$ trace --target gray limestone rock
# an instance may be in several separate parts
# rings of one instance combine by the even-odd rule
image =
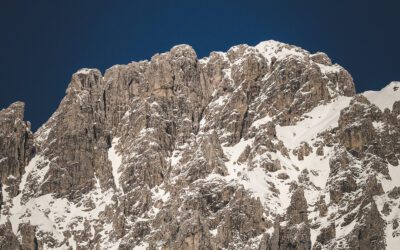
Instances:
[[[33,135],[29,123],[23,120],[24,104],[18,101],[0,112],[0,249],[113,249],[280,249],[384,249],[388,231],[392,237],[400,237],[398,222],[394,215],[399,211],[398,181],[393,174],[400,158],[400,99],[394,100],[391,109],[383,109],[363,95],[355,95],[355,86],[349,73],[339,65],[333,64],[327,55],[321,52],[313,54],[298,47],[274,41],[265,41],[256,46],[242,45],[234,46],[226,52],[212,52],[209,57],[198,59],[195,50],[187,45],[177,45],[167,52],[155,55],[149,60],[114,66],[102,73],[95,69],[82,69],[73,74],[65,96],[54,114]]]

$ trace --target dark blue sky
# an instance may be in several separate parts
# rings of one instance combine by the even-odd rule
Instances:
[[[110,66],[150,58],[154,53],[167,51],[174,45],[184,43],[192,45],[200,58],[207,55],[214,50],[225,50],[234,45],[244,43],[254,45],[263,40],[273,39],[300,46],[312,52],[324,51],[336,62],[348,69],[355,80],[358,92],[370,89],[380,89],[392,80],[400,80],[400,36],[399,1],[352,1],[348,0],[328,1],[264,1],[258,0],[228,1],[211,0],[193,1],[170,1],[166,0],[152,1],[102,1],[38,1],[2,0],[0,10],[0,26],[1,30],[0,45],[0,109],[19,99],[26,102],[26,119],[31,120],[34,130],[49,118],[57,107],[64,94],[72,74],[81,67],[95,67],[103,71]]]

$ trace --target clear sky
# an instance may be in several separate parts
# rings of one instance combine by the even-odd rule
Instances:
[[[72,74],[80,68],[85,67],[97,68],[102,71],[115,64],[125,64],[130,62],[150,58],[154,53],[168,51],[173,45],[185,43],[191,45],[196,51],[199,58],[206,56],[213,50],[225,51],[234,45],[244,43],[254,45],[264,40],[272,39],[300,46],[312,52],[323,51],[328,54],[333,61],[345,67],[353,76],[358,92],[369,89],[378,90],[393,80],[400,80],[400,1],[365,1],[348,0],[326,1],[321,0],[299,1],[280,0],[272,1],[251,0],[235,1],[205,0],[193,1],[173,0],[114,1],[108,0],[84,1],[70,0],[60,1],[48,0],[38,1],[2,0],[0,8],[0,26],[1,30],[0,43],[0,109],[18,100],[26,102],[26,119],[31,121],[35,129],[47,120],[57,107],[64,94]]]

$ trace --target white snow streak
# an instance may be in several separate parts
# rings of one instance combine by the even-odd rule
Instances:
[[[119,138],[114,138],[112,142],[112,146],[108,151],[108,159],[111,161],[112,165],[112,171],[114,179],[115,184],[117,189],[122,191],[121,185],[120,184],[120,180],[121,172],[122,172],[120,168],[122,161],[122,156],[121,156],[117,153],[115,148],[119,141]]]

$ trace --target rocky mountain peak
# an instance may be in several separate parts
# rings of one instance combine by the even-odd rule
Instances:
[[[0,111],[2,116],[7,116],[11,118],[14,117],[14,119],[19,119],[22,121],[24,118],[25,103],[23,102],[18,101],[13,103],[10,106]]]
[[[194,49],[189,45],[185,44],[180,44],[182,45],[177,45],[171,48],[170,53],[172,58],[176,58],[183,57],[193,59],[197,59],[197,55]]]
[[[82,69],[73,74],[65,96],[56,111],[33,136],[28,125],[20,115],[20,103],[15,104],[0,112],[0,173],[1,179],[0,248],[25,249],[45,248],[54,249],[321,249],[365,248],[369,244],[376,249],[391,248],[399,241],[398,216],[398,182],[400,98],[396,82],[380,91],[369,91],[356,95],[351,75],[322,52],[312,53],[298,47],[270,40],[251,46],[245,44],[234,46],[226,52],[214,52],[200,60],[190,45],[176,45],[168,52],[157,54],[148,60],[113,66],[102,75],[98,69]]]

